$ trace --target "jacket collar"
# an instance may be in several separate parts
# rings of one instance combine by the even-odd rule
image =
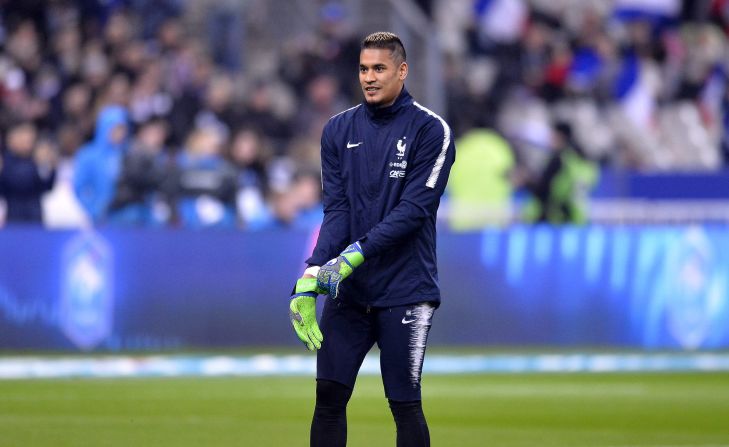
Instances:
[[[412,97],[404,86],[403,86],[402,90],[392,105],[385,107],[381,107],[370,105],[365,100],[364,104],[368,117],[374,121],[386,121],[395,115],[404,107],[411,104],[413,101]]]

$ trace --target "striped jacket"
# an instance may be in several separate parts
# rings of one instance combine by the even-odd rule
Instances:
[[[321,151],[324,217],[318,240],[312,255],[307,261],[310,265],[321,265],[337,255],[350,243],[360,240],[366,262],[341,284],[339,297],[365,306],[384,307],[403,305],[424,301],[440,302],[436,253],[436,214],[455,156],[455,148],[449,127],[441,117],[414,101],[411,95],[404,88],[393,105],[385,108],[376,108],[361,104],[332,117],[326,125],[322,134]]]

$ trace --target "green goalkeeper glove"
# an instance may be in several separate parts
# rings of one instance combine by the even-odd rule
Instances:
[[[297,336],[306,346],[311,352],[321,348],[323,337],[316,319],[316,298],[318,294],[317,285],[317,281],[315,277],[301,277],[297,282],[290,303],[290,319]]]
[[[327,294],[333,298],[337,297],[340,282],[347,278],[353,271],[357,267],[363,263],[365,259],[359,242],[355,242],[347,247],[338,257],[331,260],[321,267],[317,275],[317,290],[324,294]]]

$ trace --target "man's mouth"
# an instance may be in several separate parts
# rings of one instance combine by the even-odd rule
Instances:
[[[372,86],[366,86],[364,90],[369,93],[373,93],[376,92],[380,88]]]

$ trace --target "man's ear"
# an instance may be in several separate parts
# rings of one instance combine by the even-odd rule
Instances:
[[[399,70],[399,78],[401,81],[405,80],[408,74],[408,63],[403,61],[400,65]]]

